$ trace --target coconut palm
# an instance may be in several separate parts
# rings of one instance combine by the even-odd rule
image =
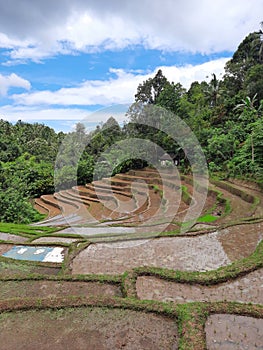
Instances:
[[[222,93],[222,89],[220,89],[220,82],[217,78],[215,73],[212,74],[212,79],[210,82],[207,90],[205,90],[205,93],[210,102],[212,107],[213,107],[217,106],[218,102],[219,99]]]

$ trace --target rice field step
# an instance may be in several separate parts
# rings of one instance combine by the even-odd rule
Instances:
[[[132,193],[131,193],[129,188],[123,188],[119,187],[116,189],[109,185],[100,185],[98,186],[94,181],[93,183],[85,185],[86,188],[96,194],[99,193],[99,196],[103,195],[103,193],[107,194],[111,196],[112,196],[112,192],[114,194],[118,194],[127,197],[132,197]]]
[[[38,198],[34,200],[34,208],[39,212],[42,214],[48,215],[49,214],[49,210],[48,209],[45,205],[41,200],[42,199]]]
[[[91,202],[97,202],[97,200],[93,198],[85,197],[87,196],[82,196],[77,193],[72,189],[68,190],[65,190],[64,194],[71,200],[78,203],[82,205],[84,205],[88,207],[91,205]]]
[[[177,187],[179,188],[180,184],[180,179],[176,179],[172,180],[168,179],[163,179],[159,177],[141,177],[133,175],[125,174],[118,174],[113,178],[115,182],[120,180],[134,183],[134,182],[139,184],[140,182],[137,181],[141,181],[148,184],[149,185],[162,185],[164,184],[172,188]],[[140,185],[143,186],[143,184]]]
[[[119,192],[126,193],[131,193],[131,189],[130,185],[124,186],[119,186],[111,185],[107,180],[109,179],[103,178],[105,179],[94,181],[90,184],[90,185],[100,189],[103,190],[108,190],[116,192],[121,191]]]
[[[143,183],[135,180],[139,180],[137,178],[133,177],[133,179],[123,179],[119,178],[116,174],[114,177],[110,178],[103,178],[103,181],[107,184],[113,186],[123,187],[127,187],[131,188],[132,185],[133,190],[135,189],[138,191],[142,190],[143,191],[145,187],[145,182]],[[134,180],[136,181],[131,181]]]
[[[67,198],[63,197],[64,196],[58,193],[54,193],[54,198],[57,199],[62,212],[65,216],[67,215],[71,215],[77,212],[80,207],[81,206]]]
[[[90,191],[84,186],[75,186],[71,188],[73,189],[67,190],[67,191],[73,198],[78,199],[81,201],[88,202],[100,202],[100,200],[97,196],[91,195]],[[109,200],[112,198],[105,198],[107,201],[107,199]]]
[[[175,181],[179,179],[179,178],[176,173],[169,171],[171,172],[163,172],[165,171],[158,172],[157,170],[153,170],[144,169],[140,170],[129,170],[128,174],[133,176],[147,178],[161,178],[163,179]]]
[[[57,199],[55,199],[53,195],[43,195],[39,198],[43,201],[42,202],[50,206],[54,207],[58,209],[60,209],[59,203],[58,203]]]

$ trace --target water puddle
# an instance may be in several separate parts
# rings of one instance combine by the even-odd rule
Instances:
[[[64,259],[64,254],[65,248],[61,247],[55,247],[35,246],[13,246],[11,249],[2,254],[3,257],[12,258],[12,259],[21,260],[37,261],[42,262],[47,262],[62,263]]]

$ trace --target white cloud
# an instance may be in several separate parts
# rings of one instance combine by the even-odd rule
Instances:
[[[113,116],[121,124],[126,118],[125,114],[128,108],[128,105],[121,105],[109,107],[92,112],[88,110],[77,108],[46,108],[18,106],[7,105],[0,107],[0,116],[6,120],[13,122],[20,120],[28,122],[43,122],[46,124],[54,124],[54,126],[57,131],[64,130],[71,130],[77,122],[83,122],[88,131],[94,130],[96,125],[106,122],[109,117]]]
[[[156,72],[160,68],[169,81],[179,82],[188,89],[193,81],[198,81],[207,80],[207,75],[211,80],[211,74],[214,73],[219,77],[224,71],[225,64],[228,59],[224,58],[194,66],[190,65],[180,67],[172,66],[168,67],[166,66],[158,67],[155,71],[150,74],[143,75],[132,72],[127,72],[122,69],[111,69],[110,72],[117,75],[107,80],[88,80],[77,86],[51,91],[48,90],[29,93],[16,94],[12,96],[16,104],[28,106],[36,106],[40,105],[45,106],[49,105],[74,106],[81,106],[99,105],[106,106],[114,104],[130,103],[133,102],[138,85],[150,77],[153,77]]]
[[[90,113],[89,111],[76,108],[66,109],[68,108],[46,108],[36,107],[20,106],[6,105],[4,106],[0,106],[0,115],[6,120],[13,122],[19,120],[29,121],[34,120],[62,120],[60,121],[69,120],[80,120],[87,117]]]
[[[224,68],[226,63],[231,57],[227,58],[221,58],[216,60],[205,62],[205,63],[193,66],[194,65],[189,65],[178,67],[174,66],[168,67],[159,67],[162,69],[163,73],[170,81],[179,82],[186,88],[189,88],[192,82],[196,81],[200,82],[204,80],[206,81],[210,81],[212,77],[211,76],[212,73],[215,73],[218,78],[220,79],[224,73]]]
[[[111,78],[108,80],[89,80],[75,87],[66,88],[62,88],[56,91],[49,91],[49,90],[30,93],[18,94],[11,96],[17,104],[26,105],[61,105],[65,106],[80,105],[88,106],[89,105],[107,105],[131,102],[137,86],[142,77],[127,73],[120,69],[116,70],[111,69],[111,72],[116,74],[117,78]]]
[[[14,73],[11,74],[6,76],[0,74],[0,95],[6,96],[4,95],[6,95],[9,88],[16,87],[25,88],[23,89],[29,90],[31,86],[30,82],[20,77]]]
[[[47,57],[76,50],[85,51],[94,51],[108,49],[120,49],[135,44],[142,44],[147,48],[155,48],[167,50],[209,53],[227,50],[233,51],[239,43],[248,33],[259,29],[259,24],[262,19],[263,5],[262,0],[249,1],[245,0],[154,0],[135,0],[131,1],[107,0],[76,0],[72,2],[67,0],[54,1],[50,0],[43,1],[11,0],[6,3],[0,3],[0,46],[11,49],[10,57],[16,60],[29,58],[37,61]]]

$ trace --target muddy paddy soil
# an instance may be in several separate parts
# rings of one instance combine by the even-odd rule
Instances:
[[[102,295],[111,296],[122,296],[121,293],[120,287],[115,285],[98,283],[99,282],[91,282],[49,281],[5,281],[0,283],[0,300],[3,300],[11,298],[22,298],[35,297],[44,298],[49,297],[70,296],[68,295],[77,296]]]
[[[41,237],[36,239],[32,242],[37,243],[63,243],[70,244],[79,240],[78,238],[74,238],[58,237]]]
[[[204,235],[192,237],[167,237],[143,240],[109,243],[98,243],[92,244],[84,250],[79,253],[74,259],[71,266],[73,274],[81,274],[92,273],[99,274],[103,273],[118,274],[135,267],[142,266],[151,266],[168,268],[177,270],[198,271],[206,271],[230,264],[232,261],[244,258],[252,254],[263,237],[263,222],[260,223],[236,225],[228,228]]]
[[[19,275],[20,278],[25,277],[25,279],[28,275],[32,274],[53,275],[58,275],[62,269],[55,267],[38,266],[34,264],[26,264],[15,261],[7,260],[9,261],[0,261],[0,279],[3,278],[15,276]]]
[[[263,319],[258,319],[250,317],[232,315],[221,314],[217,314],[209,316],[205,326],[206,334],[207,350],[237,350],[241,349],[248,350],[256,350],[263,349]]]
[[[248,256],[252,254],[255,250],[258,244],[263,238],[263,221],[258,223],[252,224],[245,224],[232,226],[225,229],[219,231],[218,238],[222,245],[226,253],[230,260],[235,260],[243,258]]]
[[[162,301],[166,302],[171,301],[178,303],[197,302],[213,302],[225,300],[226,301],[235,301],[245,303],[250,303],[263,304],[263,269],[259,269],[233,281],[230,281],[212,286],[192,285],[167,281],[154,277],[144,276],[138,277],[136,284],[136,289],[139,299],[144,299]]]
[[[4,254],[5,253],[10,250],[13,246],[12,244],[0,244],[0,255]]]
[[[65,309],[41,311],[30,311],[6,313],[0,314],[0,344],[5,344],[4,350],[31,350],[35,349],[42,350],[106,350],[110,349],[145,350],[158,350],[162,349],[169,350],[173,350],[178,349],[178,337],[176,324],[174,320],[148,313],[114,309],[98,308],[89,308]]]
[[[72,274],[89,274],[87,273],[101,274],[105,273],[112,274],[120,274],[132,268],[140,266],[147,266],[164,267],[177,270],[202,271],[212,270],[230,263],[229,259],[225,253],[220,242],[217,239],[217,233],[212,233],[204,236],[194,237],[173,237],[112,243],[106,243],[92,244],[78,254],[71,264]]]

